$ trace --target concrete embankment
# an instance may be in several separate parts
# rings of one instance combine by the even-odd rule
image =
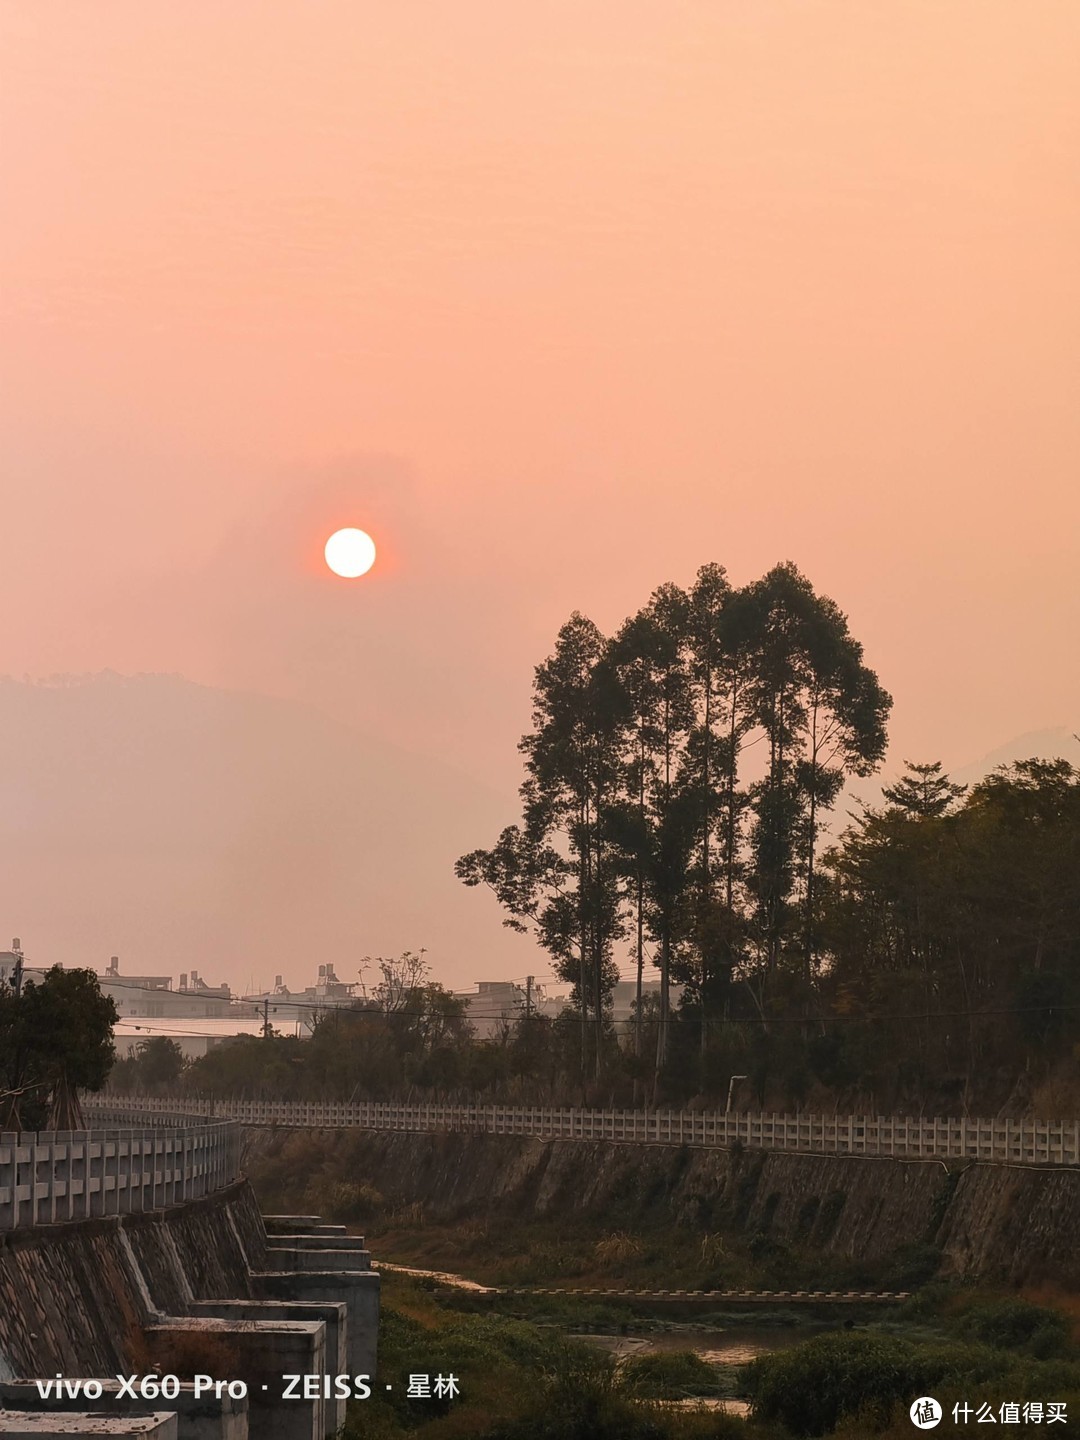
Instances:
[[[22,1228],[0,1234],[0,1433],[8,1434],[24,1410],[43,1414],[35,1433],[52,1434],[52,1422],[89,1410],[87,1433],[125,1433],[117,1415],[173,1410],[176,1440],[315,1440],[337,1434],[345,1419],[345,1394],[321,1384],[300,1396],[288,1390],[288,1376],[343,1377],[375,1373],[380,1284],[362,1240],[310,1217],[278,1217],[267,1229],[246,1179],[204,1197],[164,1209]],[[37,1380],[66,1382],[41,1389]],[[198,1374],[210,1379],[200,1389]]]
[[[9,1372],[1,1377],[44,1375],[87,1376],[112,1375],[130,1366],[141,1345],[142,1328],[156,1310],[181,1315],[192,1295],[227,1296],[250,1294],[249,1272],[266,1270],[265,1233],[251,1187],[243,1180],[228,1189],[170,1211],[100,1218],[64,1225],[23,1229],[0,1235],[0,1360]]]
[[[456,1132],[431,1133],[349,1130],[302,1131],[251,1129],[245,1139],[251,1168],[257,1171],[287,1144],[304,1149],[306,1175],[322,1170],[332,1180],[368,1184],[393,1204],[420,1204],[427,1219],[445,1221],[487,1213],[528,1220],[574,1215],[605,1220],[612,1228],[672,1224],[710,1233],[766,1234],[777,1241],[852,1260],[873,1262],[909,1245],[937,1245],[947,1271],[1014,1284],[1080,1285],[1080,1255],[1074,1242],[1080,1206],[1080,1171],[952,1161],[918,1161],[669,1145],[535,1139]]]

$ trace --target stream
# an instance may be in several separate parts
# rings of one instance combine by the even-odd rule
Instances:
[[[807,1338],[807,1330],[747,1325],[729,1327],[724,1329],[687,1327],[638,1336],[578,1333],[575,1338],[609,1352],[619,1358],[666,1351],[692,1351],[707,1363],[716,1366],[739,1366],[758,1356],[798,1344]],[[745,1416],[749,1410],[745,1401],[734,1399],[691,1398],[663,1403],[683,1408],[701,1407],[726,1413]]]

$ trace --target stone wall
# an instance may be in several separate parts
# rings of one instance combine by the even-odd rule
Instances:
[[[674,1223],[704,1232],[764,1233],[781,1242],[856,1261],[873,1261],[907,1245],[938,1245],[947,1270],[1019,1284],[1080,1285],[1080,1256],[1073,1237],[1080,1206],[1080,1171],[957,1161],[908,1161],[882,1157],[827,1156],[748,1149],[536,1139],[463,1133],[418,1133],[350,1130],[298,1131],[251,1129],[245,1135],[250,1170],[258,1177],[261,1164],[293,1134],[310,1159],[314,1136],[329,1176],[370,1184],[392,1203],[422,1203],[425,1215],[440,1222],[490,1213],[532,1219],[579,1215],[622,1228]]]
[[[0,1379],[32,1375],[102,1376],[132,1369],[140,1355],[142,1330],[155,1312],[183,1313],[188,1299],[251,1295],[249,1268],[265,1267],[265,1234],[253,1193],[245,1180],[213,1195],[171,1210],[0,1233]]]
[[[1035,1284],[1066,1288],[1080,1288],[1080,1248],[1077,1244],[1077,1231],[1080,1224],[1080,1171],[979,1165],[961,1173],[944,1212],[938,1236],[953,1269],[961,1273],[984,1275],[1012,1285]]]

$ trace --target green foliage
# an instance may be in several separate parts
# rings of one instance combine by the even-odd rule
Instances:
[[[519,743],[526,758],[522,824],[505,829],[492,849],[469,852],[455,867],[464,884],[491,888],[516,929],[532,928],[574,990],[583,1025],[592,1010],[596,1072],[602,1069],[605,1007],[614,975],[613,945],[628,938],[641,971],[647,945],[660,977],[653,1091],[673,1060],[669,983],[676,979],[686,987],[685,1020],[696,1019],[700,1077],[708,1071],[707,1023],[730,1002],[737,970],[761,1007],[786,987],[781,970],[805,987],[816,977],[818,952],[815,871],[822,818],[839,797],[845,774],[870,774],[883,756],[890,698],[869,670],[839,608],[787,562],[740,591],[732,589],[721,566],[703,566],[690,592],[667,583],[609,640],[577,612],[560,629],[553,655],[535,670],[533,731]],[[766,742],[767,774],[752,780],[747,750],[756,741]],[[633,1031],[635,1059],[643,1061],[640,1028]]]
[[[743,1369],[740,1381],[750,1397],[754,1415],[781,1422],[797,1436],[822,1436],[833,1430],[844,1416],[858,1414],[883,1424],[896,1403],[919,1392],[919,1365],[914,1348],[894,1338],[828,1334],[789,1350],[758,1357]]]
[[[933,794],[887,791],[895,803],[885,810],[867,810],[826,859],[830,886],[824,905],[822,935],[833,961],[823,995],[839,1016],[882,1016],[879,1022],[844,1025],[844,1039],[835,1039],[818,1072],[836,1081],[856,1075],[861,1086],[895,1092],[898,1081],[922,1093],[952,1077],[968,1086],[987,1074],[1045,1074],[1049,1065],[1069,1054],[1080,1032],[1080,773],[1066,762],[1030,760],[997,770],[958,803],[957,791],[931,766]],[[873,1046],[860,1046],[859,1037],[873,1033]]]
[[[444,1310],[412,1282],[386,1276],[380,1330],[379,1369],[371,1400],[350,1405],[344,1440],[393,1440],[409,1434],[468,1437],[472,1440],[699,1440],[716,1440],[744,1433],[740,1422],[659,1410],[633,1385],[627,1384],[611,1356],[586,1345],[564,1339],[552,1329],[505,1318]],[[460,1381],[460,1398],[454,1401],[408,1400],[402,1379],[418,1369],[430,1374],[453,1373]],[[691,1360],[691,1367],[676,1361],[679,1375],[701,1374]]]
[[[641,1413],[621,1391],[614,1362],[610,1356],[581,1346],[565,1346],[541,1376],[534,1398],[525,1415],[494,1433],[502,1440],[654,1440],[663,1433],[649,1416]]]
[[[0,1092],[10,1093],[6,1102],[0,1095],[0,1119],[3,1128],[75,1128],[79,1119],[72,1103],[78,1089],[101,1090],[116,1057],[111,1030],[119,1017],[112,999],[102,995],[96,973],[88,969],[66,969],[55,965],[40,979],[26,979],[18,1000],[8,985],[0,985]]]
[[[893,787],[883,787],[883,796],[896,809],[911,818],[923,819],[936,818],[946,813],[965,792],[968,787],[951,783],[940,762],[921,764],[905,762],[906,774]]]
[[[1065,1352],[1061,1318],[1030,1305],[1007,1303],[973,1307],[963,1325],[992,1337],[988,1343],[974,1344],[942,1339],[918,1342],[892,1334],[828,1334],[791,1349],[759,1357],[741,1370],[740,1383],[751,1399],[754,1416],[782,1423],[795,1436],[828,1435],[845,1421],[856,1421],[861,1434],[881,1431],[920,1394],[957,1393],[984,1399],[989,1387],[1001,1387],[1006,1398],[1055,1396],[1080,1389],[1080,1363],[1066,1358],[1041,1359],[1029,1350],[1016,1351],[1014,1337],[1024,1335],[1023,1346],[1059,1344]]]
[[[310,1204],[312,1213],[318,1213],[333,1223],[366,1224],[378,1219],[386,1212],[387,1204],[385,1198],[376,1188],[365,1182],[357,1183],[338,1181],[309,1183],[305,1188],[304,1195],[305,1204]]]
[[[166,1091],[180,1082],[188,1063],[178,1042],[165,1036],[155,1036],[138,1044],[133,1055],[116,1062],[109,1076],[112,1089],[137,1094],[152,1094]]]
[[[565,1345],[541,1374],[539,1384],[530,1389],[526,1413],[485,1433],[486,1440],[679,1440],[697,1436],[720,1440],[744,1433],[742,1423],[721,1416],[687,1415],[650,1405],[638,1387],[662,1389],[659,1368],[652,1383],[642,1374],[629,1381],[609,1355],[581,1346]],[[684,1374],[697,1367],[676,1367]]]
[[[370,1000],[322,1016],[312,1037],[242,1037],[189,1066],[179,1083],[206,1094],[286,1098],[487,1100],[555,1104],[686,1104],[699,1096],[723,1106],[734,1078],[737,1107],[898,1113],[950,1114],[998,1106],[1056,1074],[1073,1075],[1080,1046],[1080,772],[1064,761],[1026,761],[1000,770],[963,795],[934,764],[916,766],[816,861],[815,834],[838,770],[872,766],[887,706],[830,604],[787,571],[745,594],[710,581],[711,600],[662,592],[609,643],[575,620],[543,674],[536,732],[529,739],[524,822],[457,863],[464,883],[491,887],[513,923],[532,928],[587,1003],[589,1026],[571,1008],[552,1021],[533,1015],[482,1041],[471,1034],[461,1001],[431,982],[420,954],[377,962],[383,978]],[[636,959],[640,937],[643,957],[686,988],[677,1009],[646,996],[639,1018],[617,1035],[605,1006],[619,943]],[[843,757],[812,773],[814,694],[834,718]],[[760,740],[773,778],[749,784],[738,774],[738,753]],[[812,1222],[813,1240],[826,1244],[835,1217],[828,1199]],[[162,1070],[140,1055],[140,1083],[170,1086]],[[602,1080],[583,1079],[582,1055],[602,1071]],[[0,994],[0,1038],[12,1025]],[[772,714],[782,692],[787,720]]]
[[[473,1040],[464,1001],[430,980],[429,969],[421,954],[407,952],[397,959],[375,958],[381,978],[369,999],[318,1013],[310,1039],[271,1033],[263,1036],[242,1036],[214,1048],[186,1069],[181,1081],[187,1090],[224,1096],[271,1096],[275,1098],[392,1098],[405,1085],[439,1093],[457,1087],[475,1093],[487,1087],[482,1070],[487,1050]]]
[[[879,1274],[877,1282],[884,1288],[896,1290],[914,1291],[932,1280],[941,1268],[942,1251],[934,1245],[922,1242],[917,1242],[899,1247],[888,1256]]]
[[[693,1351],[658,1350],[626,1358],[620,1367],[620,1383],[629,1392],[643,1397],[661,1399],[713,1395],[717,1389],[717,1375],[715,1369]]]
[[[1050,1359],[1066,1355],[1070,1349],[1068,1321],[1061,1313],[1021,1300],[1003,1300],[971,1307],[963,1313],[957,1329],[974,1339],[1000,1348],[1029,1354],[1039,1359]]]

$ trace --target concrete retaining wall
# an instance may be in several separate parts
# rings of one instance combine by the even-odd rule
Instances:
[[[342,1405],[319,1396],[307,1401],[281,1400],[281,1375],[375,1374],[379,1278],[371,1269],[367,1252],[343,1241],[339,1232],[288,1235],[285,1251],[273,1252],[250,1185],[242,1180],[214,1195],[167,1210],[19,1229],[0,1235],[0,1408],[0,1434],[8,1433],[15,1411],[36,1411],[57,1420],[82,1408],[68,1399],[51,1404],[19,1380],[85,1377],[108,1382],[118,1375],[174,1374],[190,1379],[190,1367],[224,1381],[248,1382],[253,1436],[291,1440],[317,1440],[336,1433],[344,1418]],[[177,1407],[180,1440],[248,1440],[248,1403],[198,1405],[186,1394]],[[127,1406],[128,1417],[174,1408],[161,1399],[154,1405]],[[118,1412],[108,1389],[95,1410]],[[110,1433],[115,1420],[98,1417],[96,1433]],[[291,1267],[296,1256],[319,1264]]]
[[[752,1149],[535,1139],[460,1133],[406,1133],[336,1130],[318,1131],[328,1175],[374,1186],[391,1204],[422,1204],[425,1215],[437,1221],[496,1214],[532,1219],[580,1215],[601,1219],[613,1229],[672,1223],[705,1232],[757,1234],[853,1261],[877,1261],[904,1246],[939,1245],[947,1270],[1019,1284],[1080,1285],[1080,1253],[1075,1244],[1075,1217],[1080,1211],[1080,1171],[1065,1168],[783,1153]],[[271,1155],[292,1136],[310,1150],[312,1132],[251,1130],[245,1134],[250,1166],[257,1176],[260,1156]]]

